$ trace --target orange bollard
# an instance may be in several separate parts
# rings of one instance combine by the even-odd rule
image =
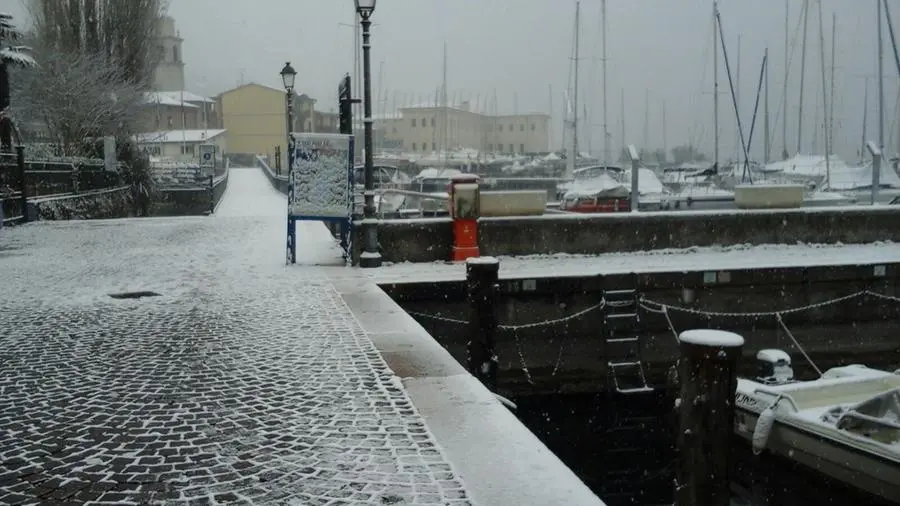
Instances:
[[[453,177],[449,190],[449,197],[450,213],[453,219],[453,231],[454,237],[451,255],[451,261],[457,262],[464,261],[469,258],[481,256],[478,245],[478,221],[480,202],[478,180],[478,176],[470,174],[461,174]]]
[[[464,261],[472,257],[478,257],[480,254],[478,244],[477,223],[477,219],[454,218],[453,226],[454,238],[454,243],[452,249],[452,261],[457,262]]]

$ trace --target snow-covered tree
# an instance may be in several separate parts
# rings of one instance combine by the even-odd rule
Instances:
[[[50,51],[39,49],[38,54],[41,65],[27,72],[21,73],[16,80],[14,106],[18,116],[26,121],[31,128],[39,130],[41,134],[57,147],[59,156],[79,156],[86,147],[84,140],[98,138],[108,135],[127,138],[133,131],[130,127],[137,121],[146,101],[144,88],[127,80],[124,69],[113,64],[100,55]]]
[[[152,81],[154,67],[160,56],[155,40],[160,18],[167,8],[163,0],[29,0],[28,6],[34,23],[35,36],[40,46],[49,50],[83,54],[102,55],[111,63],[122,68],[122,73],[126,80],[139,85],[149,85]]]
[[[10,69],[14,67],[36,67],[36,62],[29,53],[30,49],[25,46],[11,44],[20,40],[21,35],[14,23],[11,15],[0,12],[0,152],[12,152],[12,136],[15,130],[15,125],[12,119],[10,81]]]

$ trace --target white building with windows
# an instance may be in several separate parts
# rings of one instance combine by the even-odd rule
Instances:
[[[203,144],[212,144],[216,146],[216,158],[221,161],[223,156],[227,151],[225,129],[216,129],[200,130],[169,130],[138,134],[136,140],[140,148],[151,156],[166,161],[199,163],[200,150],[199,146]]]
[[[428,154],[456,150],[473,150],[484,153],[513,154],[545,153],[549,151],[550,116],[542,113],[509,115],[492,115],[474,111],[468,101],[446,107],[429,105],[400,108],[398,112],[375,116],[376,149],[387,151],[402,151],[408,153]]]

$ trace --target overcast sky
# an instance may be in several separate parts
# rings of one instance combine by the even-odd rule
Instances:
[[[564,91],[569,87],[576,0],[379,0],[373,19],[373,91],[387,97],[377,109],[432,99],[442,80],[442,46],[448,45],[448,94],[484,106],[496,92],[497,112],[553,112],[559,144]],[[622,145],[622,92],[624,88],[626,142],[654,147],[673,146],[692,141],[711,154],[713,144],[712,107],[712,0],[608,0],[608,127],[614,152]],[[319,109],[333,109],[338,79],[354,67],[354,28],[353,0],[171,0],[170,10],[183,36],[188,85],[191,90],[212,95],[247,81],[280,86],[279,70],[290,59],[299,72],[297,88],[319,100]],[[868,137],[877,138],[875,98],[876,46],[876,0],[823,0],[826,69],[830,75],[832,13],[837,17],[834,88],[835,152],[846,158],[855,158],[862,133],[864,76],[871,76]],[[748,136],[764,48],[770,47],[770,113],[773,154],[782,150],[785,0],[719,0],[734,84],[740,88],[740,117]],[[580,114],[589,116],[582,126],[582,147],[602,152],[601,0],[581,0]],[[810,1],[804,107],[803,152],[824,152],[822,79],[817,0]],[[888,146],[896,146],[900,125],[896,125],[898,82],[891,44],[885,27],[885,125]],[[724,63],[720,57],[720,119],[722,159],[736,153],[735,116]],[[796,152],[801,44],[798,36],[790,71],[787,138],[789,152]],[[790,4],[790,36],[798,32],[802,0],[787,0]],[[753,142],[754,151],[762,152],[762,103]],[[649,139],[645,141],[645,95],[649,94]],[[900,18],[900,2],[892,2],[894,19]],[[741,39],[740,77],[737,81],[739,35]],[[23,0],[0,0],[0,4],[16,4]],[[662,119],[663,101],[666,105],[665,130]]]

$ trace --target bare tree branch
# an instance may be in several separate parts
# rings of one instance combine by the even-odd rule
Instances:
[[[123,136],[130,133],[146,102],[146,95],[142,87],[129,83],[126,79],[124,70],[111,64],[100,55],[63,53],[46,51],[38,54],[41,66],[16,76],[14,110],[20,121],[40,130],[42,134],[52,140],[60,149],[60,156],[80,156],[84,140],[109,135]]]

